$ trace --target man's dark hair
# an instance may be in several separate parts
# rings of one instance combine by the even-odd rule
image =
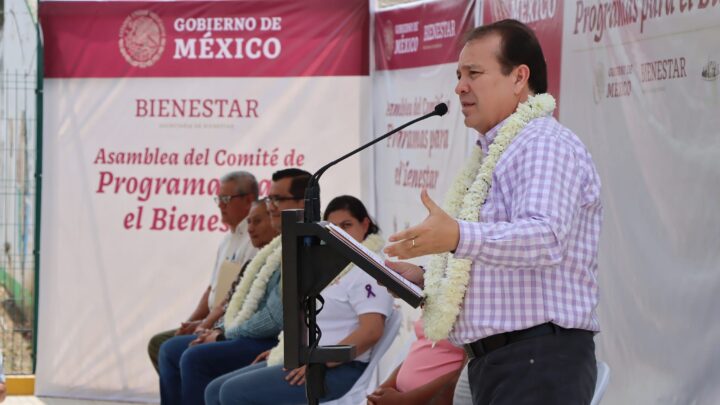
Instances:
[[[286,168],[273,173],[272,177],[272,181],[278,181],[287,178],[292,178],[290,185],[289,191],[295,199],[300,199],[304,198],[305,189],[311,176],[309,172],[296,168]]]
[[[497,56],[504,75],[508,75],[515,67],[523,64],[527,65],[530,71],[530,76],[528,82],[530,90],[537,94],[547,92],[547,67],[541,46],[533,30],[526,25],[516,20],[510,19],[505,19],[473,29],[465,35],[463,43],[466,44],[472,41],[486,37],[492,34],[497,34],[501,37],[500,52]]]
[[[328,205],[323,216],[323,220],[327,221],[330,214],[336,211],[342,210],[346,210],[357,220],[361,222],[367,217],[369,221],[369,226],[364,238],[371,234],[375,234],[379,232],[379,227],[377,226],[369,215],[367,209],[361,201],[355,197],[347,195],[343,195],[334,198]]]

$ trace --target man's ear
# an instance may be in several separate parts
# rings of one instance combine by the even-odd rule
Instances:
[[[529,86],[530,70],[528,66],[524,64],[521,64],[513,69],[512,73],[514,80],[514,93],[517,95],[522,93]]]

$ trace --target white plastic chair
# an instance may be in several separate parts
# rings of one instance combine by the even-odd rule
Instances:
[[[393,311],[386,321],[385,324],[383,335],[373,348],[368,365],[354,385],[344,396],[336,400],[321,403],[327,405],[355,405],[366,402],[367,390],[374,371],[380,360],[392,344],[400,329],[402,322],[402,313],[397,309],[393,309]]]
[[[597,365],[597,376],[596,385],[591,403],[591,405],[599,405],[609,382],[610,374],[610,369],[607,363],[598,360]]]

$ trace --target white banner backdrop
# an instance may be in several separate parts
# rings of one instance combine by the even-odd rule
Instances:
[[[456,63],[424,67],[376,72],[373,79],[375,104],[374,121],[375,133],[381,134],[401,125],[413,118],[430,111],[420,110],[414,114],[396,114],[394,109],[404,105],[428,106],[431,110],[438,102],[446,102],[450,108],[448,114],[440,118],[434,117],[403,130],[379,144],[375,153],[377,220],[386,236],[416,224],[428,214],[420,199],[421,189],[427,189],[430,195],[437,203],[442,204],[445,192],[465,161],[472,136],[464,125],[457,98],[452,91],[456,81],[455,77]],[[417,86],[424,82],[433,83],[429,86]]]
[[[345,29],[367,44],[369,13],[365,3],[356,1],[333,10],[319,2],[288,6],[307,10],[266,9],[260,3],[181,4],[180,15],[280,15],[287,36],[279,38],[290,55],[298,43],[310,60],[264,60],[266,77],[181,77],[182,71],[173,73],[173,52],[167,50],[156,66],[163,65],[168,77],[142,77],[144,70],[131,70],[128,77],[100,77],[104,71],[85,66],[64,74],[57,65],[74,59],[48,44],[50,78],[45,81],[45,116],[41,283],[37,379],[37,395],[156,402],[158,380],[147,355],[147,341],[157,332],[178,326],[192,311],[209,282],[217,246],[224,233],[213,198],[219,177],[233,170],[249,170],[261,181],[261,193],[266,193],[272,172],[287,167],[300,167],[310,171],[358,146],[362,135],[369,132],[367,48],[348,38],[334,45],[308,42],[290,33],[303,29],[294,25],[306,11],[315,17],[304,19],[318,30],[331,23],[341,39]],[[361,163],[356,157],[331,170],[323,179],[323,204],[338,194],[361,195]],[[88,3],[74,3],[78,13],[56,14],[45,8],[45,38],[74,31],[74,25],[65,30],[61,25],[81,18]],[[116,25],[107,29],[116,35],[129,9],[138,6],[129,3],[95,4],[101,16],[107,9]],[[91,61],[86,53],[100,48],[108,60],[120,54],[116,38],[104,47],[91,40],[78,57]],[[152,10],[169,37],[174,5],[153,3]],[[213,66],[224,61],[199,61],[189,75],[201,73],[229,76]],[[350,48],[359,62],[354,73],[335,62]],[[273,63],[296,70],[296,77],[283,77]],[[329,59],[311,57],[316,50]],[[82,37],[92,38],[91,29]]]
[[[720,196],[720,7],[720,1],[671,1],[638,1],[616,2],[585,1],[565,2],[563,51],[561,120],[579,135],[591,151],[603,182],[604,219],[599,263],[601,332],[596,339],[599,358],[609,363],[612,377],[603,404],[720,404],[720,326],[718,322],[720,282],[720,216],[717,209]]]
[[[317,168],[331,156],[337,156],[357,145],[361,126],[362,88],[368,85],[367,78],[231,79],[197,79],[190,83],[183,79],[117,81],[104,79],[46,80],[46,100],[56,104],[45,113],[45,170],[43,194],[42,251],[38,385],[38,394],[143,399],[156,390],[157,381],[145,350],[148,339],[156,332],[172,328],[191,313],[209,279],[221,233],[219,219],[209,182],[227,172],[240,169],[252,171],[267,186],[271,172],[288,165],[294,149],[295,161],[305,158],[302,167]],[[133,116],[134,100],[159,94],[172,99],[188,94],[204,98],[230,98],[238,94],[256,97],[264,113],[254,122],[240,122],[233,128],[161,128],[152,120],[123,118]],[[356,159],[333,170],[323,181],[323,202],[340,193],[359,194],[359,165]],[[102,149],[108,162],[111,153],[155,151],[156,144],[162,153],[177,154],[178,165],[131,165],[99,163]],[[255,154],[258,149],[278,157],[277,166],[223,164],[238,154]],[[316,111],[298,111],[296,104],[280,100],[302,97],[309,106],[324,106]],[[209,164],[191,165],[183,163],[192,151],[202,159],[209,156]],[[206,183],[194,193],[185,186],[186,179]],[[357,95],[328,102],[336,92]],[[191,215],[187,230],[182,228],[181,215]],[[180,178],[178,194],[170,184],[173,178]],[[325,130],[316,127],[318,121],[323,121]],[[193,222],[202,215],[205,220]]]

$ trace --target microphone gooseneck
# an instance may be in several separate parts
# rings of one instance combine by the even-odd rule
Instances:
[[[448,112],[448,106],[444,103],[440,103],[434,107],[433,111],[408,122],[379,137],[327,164],[314,173],[309,181],[305,191],[305,204],[304,221],[308,223],[320,221],[320,194],[319,179],[326,170],[338,163],[396,133],[413,124],[433,116],[442,116]]]

